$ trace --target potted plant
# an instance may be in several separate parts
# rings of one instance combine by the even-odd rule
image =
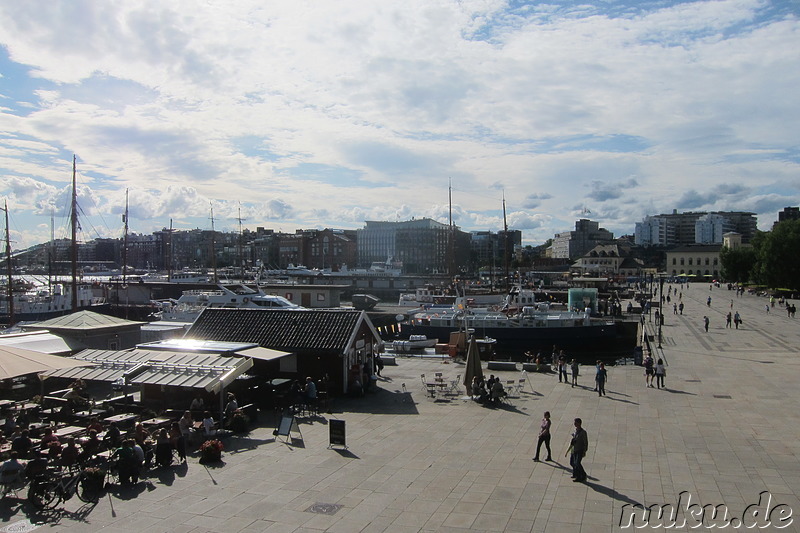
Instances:
[[[199,462],[203,463],[215,462],[221,460],[221,455],[224,448],[222,442],[216,438],[204,441],[200,447],[201,457]]]
[[[98,467],[87,467],[83,469],[83,476],[81,480],[81,484],[84,491],[95,494],[102,490],[106,474],[105,470]]]

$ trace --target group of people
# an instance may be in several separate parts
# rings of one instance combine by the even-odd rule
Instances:
[[[587,474],[582,465],[582,461],[588,450],[588,435],[586,431],[582,426],[582,420],[576,417],[573,422],[575,429],[571,435],[570,443],[565,456],[569,454],[570,464],[573,470],[572,477],[574,482],[585,482],[587,479]],[[540,427],[534,461],[539,462],[541,447],[544,443],[547,453],[546,461],[553,461],[550,444],[551,438],[551,416],[549,411],[545,411]]]
[[[652,388],[654,379],[657,385],[657,389],[666,388],[664,384],[664,378],[666,375],[666,370],[663,359],[659,358],[656,363],[649,353],[645,358],[643,362],[646,387]]]
[[[567,367],[569,366],[571,377],[571,384],[573,388],[577,383],[579,372],[579,364],[576,359],[573,358],[568,364],[564,350],[561,350],[558,355],[557,364],[556,363],[559,381],[565,384],[570,384],[567,373]],[[555,357],[555,349],[554,351],[554,359]]]
[[[500,379],[492,374],[486,381],[482,377],[474,376],[471,387],[471,394],[474,400],[484,403],[496,404],[501,402],[503,397],[507,394]]]

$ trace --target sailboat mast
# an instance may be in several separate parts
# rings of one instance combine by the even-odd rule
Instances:
[[[448,274],[452,281],[455,273],[455,251],[454,232],[452,212],[452,179],[449,177],[448,197],[449,195],[449,222],[448,245]]]
[[[167,263],[167,282],[171,281],[173,268],[173,220],[171,217],[170,221],[169,234],[169,241],[167,249],[168,258]]]
[[[5,214],[5,236],[6,250],[7,272],[7,277],[8,319],[8,327],[13,326],[14,322],[13,280],[12,277],[13,271],[11,249],[10,240],[9,221],[7,201],[4,201],[4,206],[3,210]]]
[[[508,235],[508,228],[506,214],[506,203],[504,194],[503,190],[503,214],[504,230],[503,243],[504,265],[504,271],[506,282],[506,288],[510,290],[509,267],[509,253],[508,246],[509,242]]]
[[[77,229],[78,225],[77,204],[76,175],[76,156],[73,155],[72,197],[71,204],[71,287],[72,291],[71,298],[72,312],[78,311],[78,298],[77,275]]]
[[[218,283],[217,266],[216,262],[215,245],[215,231],[214,224],[213,207],[212,203],[210,208],[211,220],[211,259],[213,275],[213,283]]]
[[[126,198],[125,211],[123,216],[124,228],[124,234],[122,256],[122,268],[123,270],[122,275],[122,279],[124,285],[127,279],[127,268],[128,260],[127,262],[128,240],[128,210],[129,206],[128,199],[128,190],[126,187]]]

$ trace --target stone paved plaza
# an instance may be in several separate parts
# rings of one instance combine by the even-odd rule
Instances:
[[[631,505],[675,505],[681,492],[700,505],[727,505],[730,517],[741,517],[748,505],[758,504],[761,491],[769,491],[771,506],[800,512],[800,411],[798,404],[800,319],[790,319],[777,304],[768,316],[763,308],[767,299],[696,284],[683,291],[684,315],[676,316],[667,310],[662,353],[667,362],[666,390],[646,388],[641,367],[630,365],[609,368],[608,396],[600,398],[593,390],[594,367],[583,367],[578,388],[560,384],[555,374],[530,374],[528,387],[505,407],[487,408],[464,397],[464,391],[436,400],[427,397],[419,375],[439,372],[453,380],[465,367],[428,358],[398,358],[398,366],[387,366],[378,392],[357,400],[339,400],[322,417],[301,419],[302,438],[285,443],[272,437],[273,420],[266,420],[245,438],[228,439],[222,465],[206,468],[191,457],[188,465],[150,473],[149,480],[128,491],[114,490],[92,508],[70,499],[62,511],[45,517],[39,531],[178,532],[485,532],[492,531],[603,532],[621,530],[620,520]],[[588,483],[572,483],[565,453],[575,416],[583,418],[590,445],[584,464],[589,476]],[[545,409],[553,413],[553,462],[533,462],[539,423]],[[28,505],[12,500],[0,503],[0,531],[25,530]],[[345,420],[348,450],[328,448],[328,419]],[[739,330],[724,328],[731,300],[745,322]],[[522,378],[522,372],[493,372],[505,380]],[[795,516],[783,531],[800,531],[800,521]],[[703,331],[702,315],[710,316],[710,332]]]

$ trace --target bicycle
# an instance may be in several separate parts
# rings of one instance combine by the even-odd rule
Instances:
[[[33,479],[28,490],[28,499],[37,509],[54,509],[58,504],[66,501],[76,494],[80,500],[86,503],[96,503],[99,499],[102,488],[102,483],[98,483],[87,475],[83,469],[68,471],[50,471]]]

